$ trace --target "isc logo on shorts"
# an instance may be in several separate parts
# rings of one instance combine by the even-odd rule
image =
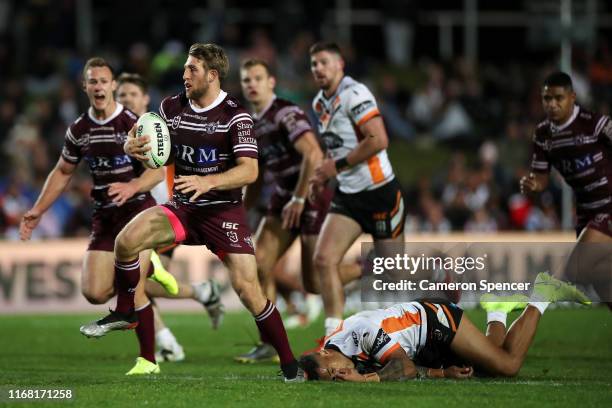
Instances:
[[[223,222],[222,227],[224,229],[234,230],[238,230],[238,223],[227,222]]]

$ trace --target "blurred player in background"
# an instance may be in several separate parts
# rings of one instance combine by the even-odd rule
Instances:
[[[267,62],[251,58],[242,64],[240,72],[243,96],[250,102],[253,111],[254,127],[260,154],[260,174],[257,182],[247,186],[245,203],[254,202],[259,195],[267,172],[274,181],[274,189],[267,208],[267,213],[261,221],[256,234],[256,255],[259,279],[268,298],[274,302],[276,298],[276,288],[273,273],[274,267],[299,236],[301,246],[302,286],[307,293],[320,294],[320,283],[313,264],[315,244],[334,192],[328,189],[323,190],[314,201],[307,201],[308,184],[323,156],[322,152],[305,113],[294,103],[277,97],[274,92],[276,81]],[[276,357],[276,352],[261,333],[261,342],[253,350],[235,358],[241,362],[251,362],[266,361]],[[361,273],[359,265],[342,265],[340,269],[341,282],[344,284],[359,277]]]
[[[487,336],[479,331],[458,306],[445,301],[425,300],[397,304],[389,308],[360,312],[344,320],[325,340],[321,350],[304,356],[299,360],[309,380],[368,382],[399,381],[416,378],[451,378],[462,379],[471,377],[474,372],[472,366],[481,373],[493,376],[514,377],[519,372],[536,332],[539,320],[551,302],[568,301],[584,303],[589,301],[584,294],[571,285],[553,278],[545,272],[536,277],[530,299],[519,304],[508,299],[516,297],[495,296],[496,302],[488,302],[489,311],[495,309],[493,303],[498,307],[498,318],[488,321]],[[505,319],[508,310],[527,307],[506,332]],[[504,315],[504,324],[500,322],[499,315]]]
[[[313,196],[319,194],[328,180],[335,177],[339,183],[316,245],[315,254],[315,264],[321,280],[321,291],[326,314],[325,327],[326,335],[334,330],[341,320],[344,306],[344,296],[338,267],[349,248],[363,232],[373,235],[377,253],[383,253],[384,244],[396,243],[396,248],[404,242],[404,228],[405,210],[401,189],[387,156],[388,137],[374,97],[367,87],[344,74],[345,64],[339,47],[334,43],[317,43],[310,48],[311,71],[320,91],[313,100],[313,108],[318,119],[318,130],[329,155],[316,170],[312,186]]]
[[[531,173],[520,180],[520,188],[523,193],[539,193],[547,188],[551,167],[556,168],[573,190],[575,196],[577,221],[576,226],[577,244],[571,255],[565,270],[565,277],[575,282],[592,284],[600,297],[612,310],[612,295],[610,265],[610,245],[612,241],[612,120],[607,116],[590,112],[577,105],[571,77],[563,72],[556,72],[546,77],[541,92],[543,108],[547,118],[537,126],[533,139],[533,158],[531,164]]]
[[[213,329],[217,329],[221,323],[224,311],[220,298],[220,292],[219,285],[212,278],[209,281],[190,285],[178,282],[177,294],[170,294],[156,282],[148,280],[144,288],[149,297],[164,297],[174,299],[193,299],[201,303],[206,309],[210,316]],[[117,100],[139,117],[148,111],[148,106],[150,101],[147,82],[139,74],[123,73],[117,78]],[[156,361],[182,361],[185,357],[184,350],[168,327],[163,322],[158,307],[153,303],[155,326],[155,338],[158,350],[156,356]],[[158,274],[160,270],[165,271],[169,267],[176,244],[156,251],[151,251],[151,263],[149,269],[149,275],[156,276],[155,272],[156,268]],[[173,165],[166,166],[166,179],[154,187],[150,192],[158,204],[164,204],[170,197],[168,191],[172,191],[174,169]]]
[[[27,240],[43,215],[65,189],[80,162],[86,160],[93,179],[91,195],[94,207],[90,240],[84,259],[81,286],[82,294],[91,304],[104,304],[113,296],[121,283],[115,276],[113,251],[115,238],[121,229],[140,212],[155,205],[149,190],[164,179],[163,169],[145,169],[141,163],[129,157],[123,150],[123,145],[130,130],[137,121],[136,115],[115,100],[114,95],[117,86],[111,66],[102,58],[95,57],[88,60],[83,70],[83,85],[91,107],[67,129],[63,150],[57,164],[49,175],[37,200],[32,209],[24,214],[20,228],[21,240]],[[153,341],[149,341],[153,328],[153,316],[149,300],[144,291],[144,283],[149,265],[150,250],[140,253],[143,265],[134,269],[135,276],[133,297],[136,312],[122,328],[135,328],[140,345],[140,355],[155,364]],[[111,314],[111,318],[98,322],[102,325],[113,325],[115,315]],[[168,274],[167,279],[173,280]]]
[[[280,315],[273,303],[266,299],[258,280],[253,246],[242,201],[241,187],[256,181],[258,175],[257,144],[252,134],[253,120],[237,101],[221,89],[221,80],[227,76],[229,61],[223,49],[217,45],[196,43],[190,47],[183,74],[185,90],[179,94],[163,100],[159,110],[169,127],[173,145],[175,170],[175,181],[172,200],[143,212],[124,228],[117,238],[115,247],[116,273],[131,283],[118,293],[117,312],[127,312],[133,307],[134,298],[131,290],[137,283],[135,267],[138,263],[138,254],[147,249],[163,247],[176,243],[191,245],[206,245],[228,268],[232,285],[242,302],[253,315],[260,332],[274,347],[279,355],[285,381],[292,382],[302,380],[299,368],[289,345]],[[147,149],[148,136],[143,136],[126,144],[126,149],[139,160],[147,160],[143,154]]]

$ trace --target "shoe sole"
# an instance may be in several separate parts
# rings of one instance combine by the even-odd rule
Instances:
[[[98,336],[94,335],[90,335],[80,331],[81,334],[88,338],[100,338],[104,336],[109,332],[112,331],[122,330],[122,331],[135,329],[138,326],[139,322],[135,322],[123,328],[119,329],[114,329],[107,331],[102,334]]]

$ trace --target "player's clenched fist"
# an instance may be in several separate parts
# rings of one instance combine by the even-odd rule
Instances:
[[[472,377],[474,372],[472,367],[463,367],[451,366],[444,369],[444,378],[466,379]]]
[[[522,194],[533,193],[542,191],[542,187],[534,173],[531,173],[527,176],[523,176],[520,180],[520,190]]]

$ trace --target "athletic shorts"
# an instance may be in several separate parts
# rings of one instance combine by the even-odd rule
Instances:
[[[596,230],[608,236],[612,236],[612,219],[611,214],[607,213],[599,213],[590,218],[587,222],[583,222],[576,227],[576,236],[578,237],[584,228],[588,228]]]
[[[167,215],[175,234],[175,243],[183,245],[204,245],[222,260],[227,253],[246,254],[254,255],[251,233],[246,218],[246,213],[241,203],[235,204],[220,204],[200,207],[185,205],[174,201],[170,201],[159,206]]]
[[[451,351],[450,346],[458,328],[464,311],[454,304],[442,299],[422,299],[417,301],[425,308],[427,319],[427,336],[425,346],[417,354],[415,358],[415,364],[432,368],[448,367],[452,365],[462,366],[463,362]]]
[[[405,208],[399,182],[394,179],[386,184],[373,190],[368,190],[352,194],[346,194],[337,189],[333,198],[329,212],[344,215],[356,221],[361,227],[364,232],[372,235],[374,239],[386,239],[395,238],[404,232]]]
[[[145,210],[156,205],[155,201],[150,195],[142,200],[137,200],[127,203],[120,207],[114,207],[99,209],[94,209],[92,217],[92,230],[89,243],[88,250],[93,250],[113,252],[115,239],[119,233],[129,221],[131,221],[136,215]]]
[[[294,229],[291,231],[297,234],[312,235],[316,235],[320,232],[324,219],[328,212],[333,195],[333,189],[325,188],[317,198],[313,204],[307,199],[304,208],[300,221],[300,227]],[[267,211],[267,215],[275,217],[282,221],[282,211],[284,207],[291,199],[292,195],[283,195],[276,191],[271,196]]]

